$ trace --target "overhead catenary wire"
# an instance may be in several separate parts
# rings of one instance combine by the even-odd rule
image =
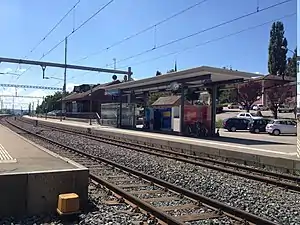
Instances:
[[[61,44],[65,41],[65,38],[69,38],[70,37],[79,30],[85,25],[93,18],[97,15],[108,6],[115,0],[111,0],[99,9],[92,15],[86,20],[79,25],[76,29],[74,29],[64,38],[56,44],[49,50],[40,57],[39,60],[43,59],[44,57],[48,55],[54,50]],[[17,77],[17,80],[31,68],[32,67],[28,67],[21,75]]]
[[[26,59],[30,53],[34,52],[51,34],[67,17],[78,5],[81,1],[82,0],[78,0],[59,21],[54,25],[43,38],[36,44],[24,58]],[[29,66],[26,70],[21,73],[16,79],[17,80],[29,70],[33,67]]]
[[[203,46],[210,43],[219,41],[227,38],[230,37],[246,32],[263,26],[273,23],[273,22],[282,20],[296,15],[296,13],[292,13],[279,18],[274,19],[263,23],[240,30],[226,35],[216,38],[203,42],[200,43],[183,49],[169,53],[149,59],[144,60],[133,64],[130,64],[130,66],[134,66],[157,60],[163,58],[173,55],[185,52],[186,51],[197,48],[198,47]],[[119,67],[116,69],[120,69],[128,67],[129,66],[121,66],[123,67]]]
[[[78,0],[60,20],[55,24],[53,28],[49,30],[47,34],[30,50],[29,54],[36,50],[42,42],[44,42],[50,35],[64,20],[77,6],[80,2],[82,0]],[[27,56],[23,57],[26,58],[28,57],[28,53]]]
[[[184,40],[190,38],[208,31],[210,31],[223,26],[237,21],[251,16],[268,10],[284,4],[293,1],[291,0],[287,0],[262,8],[258,11],[256,10],[254,11],[224,22],[218,24],[213,26],[199,31],[183,37],[177,39],[155,47],[145,50],[141,52],[125,58],[118,60],[117,63],[123,62],[133,58],[135,58],[153,51],[170,45]],[[112,65],[113,64],[108,64],[107,68],[108,67]]]
[[[76,63],[80,62],[87,59],[91,57],[99,54],[103,52],[121,44],[127,41],[144,33],[154,28],[156,29],[157,27],[158,26],[180,15],[202,4],[210,0],[202,0],[170,16],[152,25],[141,30],[136,33],[133,34],[114,43],[107,47],[97,51],[79,59],[74,61]]]
[[[71,32],[66,36],[68,39],[75,33],[79,30],[85,25],[92,19],[97,15],[103,10],[111,4],[114,0],[111,0],[99,9],[92,15],[86,20],[82,23],[75,29],[71,30],[73,31]],[[65,38],[62,39],[62,40],[55,45],[40,58],[41,59],[48,55],[49,54],[54,50],[62,43],[64,42]]]

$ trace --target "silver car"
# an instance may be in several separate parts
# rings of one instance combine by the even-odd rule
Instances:
[[[266,128],[266,132],[272,135],[277,135],[275,136],[282,134],[297,134],[297,124],[295,121],[291,120],[279,119],[274,119],[276,120],[272,120],[271,122],[267,124]]]

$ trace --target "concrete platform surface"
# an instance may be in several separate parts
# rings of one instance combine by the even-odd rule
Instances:
[[[13,172],[14,173],[24,172],[41,171],[51,170],[72,169],[78,168],[78,165],[72,164],[58,157],[50,151],[27,140],[21,136],[13,132],[7,128],[0,125],[0,174]]]
[[[96,125],[90,125],[86,123],[75,121],[60,121],[56,119],[51,119],[47,118],[46,120],[43,118],[29,117],[25,116],[27,118],[43,121],[47,121],[52,123],[63,124],[76,127],[89,128],[102,131],[118,133],[126,135],[135,135],[139,137],[150,138],[154,138],[158,140],[164,140],[196,145],[203,145],[211,147],[224,148],[228,150],[245,152],[246,153],[273,156],[283,157],[291,159],[297,158],[297,138],[295,135],[289,136],[273,136],[266,134],[252,134],[247,131],[241,132],[228,132],[222,129],[221,128],[220,133],[221,137],[215,138],[211,138],[201,139],[156,133],[145,132],[141,131],[130,130],[120,129],[112,127]]]
[[[248,132],[239,132],[231,133],[221,131],[221,137],[203,139],[156,133],[129,130],[97,125],[89,125],[89,124],[76,121],[60,121],[56,119],[33,118],[32,116],[31,120],[35,120],[43,124],[54,124],[58,127],[66,127],[78,131],[89,132],[118,140],[126,140],[129,142],[145,144],[165,149],[169,149],[190,154],[225,158],[231,161],[241,163],[246,163],[250,165],[264,165],[276,168],[284,172],[291,171],[300,172],[300,159],[297,157],[296,136],[272,136],[265,134],[251,134]]]
[[[63,158],[52,152],[28,140],[5,127],[0,125],[0,212],[0,216],[13,216],[34,215],[42,213],[55,213],[59,194],[74,192],[80,196],[80,202],[82,208],[86,206],[88,198],[88,179],[89,173],[88,169],[68,159]]]

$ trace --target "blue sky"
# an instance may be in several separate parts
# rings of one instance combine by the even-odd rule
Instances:
[[[243,29],[261,24],[296,12],[296,0],[277,7],[187,39],[129,60],[117,63],[117,67],[132,66],[133,77],[139,79],[152,76],[158,70],[165,72],[173,67],[176,59],[179,70],[205,65],[217,67],[230,66],[234,69],[251,72],[267,73],[268,43],[271,23],[264,26],[183,52],[181,50]],[[59,26],[56,30],[31,53],[30,51],[78,0],[27,1],[19,0],[0,0],[1,11],[0,18],[2,22],[0,39],[1,57],[23,58],[28,55],[28,59],[38,60],[45,53],[88,18],[110,0],[81,0],[76,8]],[[114,2],[92,19],[68,39],[68,63],[72,63],[85,56],[107,47],[116,42],[164,19],[200,1],[196,0],[185,1],[181,0],[154,0],[150,1],[142,0],[114,0]],[[154,47],[188,35],[245,14],[255,11],[258,1],[260,9],[284,0],[249,0],[245,1],[235,0],[208,0],[208,1],[140,35],[112,48],[78,63],[84,65],[103,67],[112,63],[115,57],[117,61]],[[33,67],[17,80],[14,76],[0,75],[1,83],[36,84],[34,85],[61,86],[58,80],[43,80],[41,67]],[[81,83],[102,83],[111,80],[111,74],[78,72],[69,70],[67,74],[69,87]],[[296,46],[296,26],[297,20],[295,15],[282,20],[285,26],[288,47],[293,50]],[[64,45],[62,44],[44,58],[45,61],[64,62]],[[25,65],[20,66],[2,63],[0,67],[0,72],[10,71],[18,73],[29,67]],[[47,68],[45,76],[63,77],[63,70]],[[19,89],[18,93],[26,95],[45,95],[45,91]],[[176,51],[180,53],[158,59],[139,64],[138,63],[170,53]],[[13,89],[5,88],[1,93],[13,93]],[[23,99],[16,100],[25,104],[29,100]],[[6,99],[7,103],[11,99]]]

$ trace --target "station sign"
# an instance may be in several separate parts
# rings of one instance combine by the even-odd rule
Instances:
[[[119,94],[119,90],[106,90],[105,93],[105,95],[109,95],[118,96]]]

